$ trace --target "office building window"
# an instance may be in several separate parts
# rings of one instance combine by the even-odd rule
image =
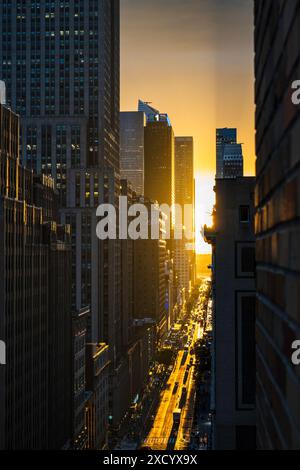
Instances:
[[[255,275],[256,268],[255,253],[255,242],[236,242],[236,278],[253,278]]]
[[[242,247],[241,252],[241,269],[243,273],[254,273],[255,269],[255,247],[249,246],[245,246],[247,247]]]
[[[249,223],[250,221],[250,210],[249,206],[240,206],[239,211],[239,219],[241,223]]]
[[[80,207],[81,201],[81,177],[79,171],[77,174],[76,172],[75,185],[75,205],[76,207]]]

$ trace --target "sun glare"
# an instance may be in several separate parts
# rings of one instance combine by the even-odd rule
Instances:
[[[214,180],[215,176],[213,173],[206,173],[198,172],[195,178],[196,182],[195,193],[196,204],[195,213],[196,237],[196,250],[197,254],[207,254],[211,253],[211,247],[204,240],[202,234],[204,224],[210,226],[212,223],[212,212],[215,201],[215,195],[213,190],[215,182]]]

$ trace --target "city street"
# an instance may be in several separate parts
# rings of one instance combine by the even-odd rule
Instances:
[[[194,370],[194,366],[192,366],[189,373],[186,386],[187,392],[187,396],[186,403],[182,410],[182,414],[175,446],[175,450],[182,450],[186,449],[190,441],[194,411],[195,403],[195,391]],[[195,342],[200,338],[203,333],[202,328],[197,324],[194,331],[193,340],[190,347],[190,351],[192,350]],[[192,358],[194,364],[194,355],[189,353],[189,357]]]
[[[187,337],[186,344],[182,345],[177,355],[173,370],[168,380],[165,388],[161,393],[160,403],[155,418],[152,428],[144,442],[144,446],[150,447],[154,450],[174,449],[178,450],[182,450],[187,448],[190,441],[190,437],[194,412],[195,400],[194,364],[195,358],[193,351],[195,342],[202,336],[203,332],[199,321],[195,322],[192,317],[187,322]],[[176,421],[177,416],[173,415],[179,415],[179,422]],[[197,315],[199,312],[196,307],[195,314]],[[201,301],[201,296],[197,302]],[[174,330],[178,329],[176,325]]]

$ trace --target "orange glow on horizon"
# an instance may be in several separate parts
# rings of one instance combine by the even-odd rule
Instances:
[[[216,127],[236,127],[238,132],[238,142],[243,143],[245,175],[253,175],[255,158],[254,141],[254,83],[253,60],[253,20],[252,2],[248,0],[239,4],[228,2],[209,3],[199,0],[191,1],[187,9],[180,0],[174,0],[170,9],[170,2],[126,0],[122,3],[121,40],[121,111],[136,110],[138,99],[152,102],[154,107],[169,115],[176,136],[193,136],[196,188],[196,205],[197,253],[209,253],[211,249],[198,235],[202,224],[210,224],[210,216],[215,196],[213,192],[216,158]]]

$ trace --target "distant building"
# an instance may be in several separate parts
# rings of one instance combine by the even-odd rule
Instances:
[[[292,104],[292,82],[300,78],[299,61],[300,57],[299,36],[300,13],[299,2],[288,1],[284,2],[275,1],[269,2],[255,1],[255,27],[256,123],[256,152],[257,158],[256,211],[257,261],[257,296],[258,302],[256,330],[257,356],[257,443],[259,449],[300,450],[300,381],[299,366],[293,364],[291,358],[294,351],[291,346],[294,341],[300,339],[300,239],[299,220],[300,210],[299,187],[299,166],[300,106]]]
[[[213,247],[213,349],[212,368],[213,372],[212,383],[213,437],[214,449],[229,450],[255,449],[256,442],[255,427],[256,422],[255,407],[255,304],[256,298],[255,275],[254,199],[255,177],[224,179],[216,179],[216,203],[213,228],[205,228],[205,238]]]
[[[183,220],[183,225],[189,226],[194,231],[194,208],[195,204],[194,197],[194,148],[193,137],[175,137],[175,203],[180,205],[184,214],[184,205],[192,205],[193,209],[191,213],[192,220],[189,221]],[[195,257],[194,240],[186,240],[183,236],[183,240],[174,240],[174,252],[175,268],[178,279],[178,285],[180,289],[184,289],[187,295],[189,290],[195,279]],[[190,244],[194,247],[190,250]]]
[[[175,202],[183,206],[186,204],[190,204],[194,206],[194,144],[193,137],[175,137]]]
[[[241,144],[237,144],[237,129],[233,128],[225,128],[221,129],[216,129],[216,165],[217,169],[216,178],[226,178],[243,177],[243,159],[242,148]]]
[[[120,168],[121,178],[127,180],[131,183],[133,191],[140,195],[144,196],[144,137],[145,115],[143,112],[136,111],[138,112],[120,112]]]
[[[153,115],[158,115],[160,114],[159,110],[158,110],[151,106],[149,102],[145,102],[141,100],[139,100],[138,103],[138,111],[144,113],[146,116],[146,118]]]
[[[144,188],[145,197],[160,204],[167,204],[170,206],[174,203],[175,197],[175,176],[174,133],[169,119],[166,114],[153,114],[147,116],[147,123],[145,129],[145,165]]]
[[[237,140],[237,129],[233,128],[225,128],[221,129],[217,129],[216,132],[216,167],[217,171],[216,174],[216,178],[223,178],[223,162],[224,146],[227,144],[236,144]]]
[[[0,448],[9,449],[59,449],[69,445],[71,434],[71,356],[71,258],[70,227],[58,224],[58,194],[54,187],[52,178],[44,176],[37,177],[29,170],[22,168],[19,162],[19,118],[4,106],[0,105],[0,269],[2,274],[0,278],[0,337],[6,344],[6,366],[1,366],[0,371],[1,386],[0,391]]]
[[[228,178],[243,177],[243,161],[242,144],[225,144],[223,151],[223,178]]]

